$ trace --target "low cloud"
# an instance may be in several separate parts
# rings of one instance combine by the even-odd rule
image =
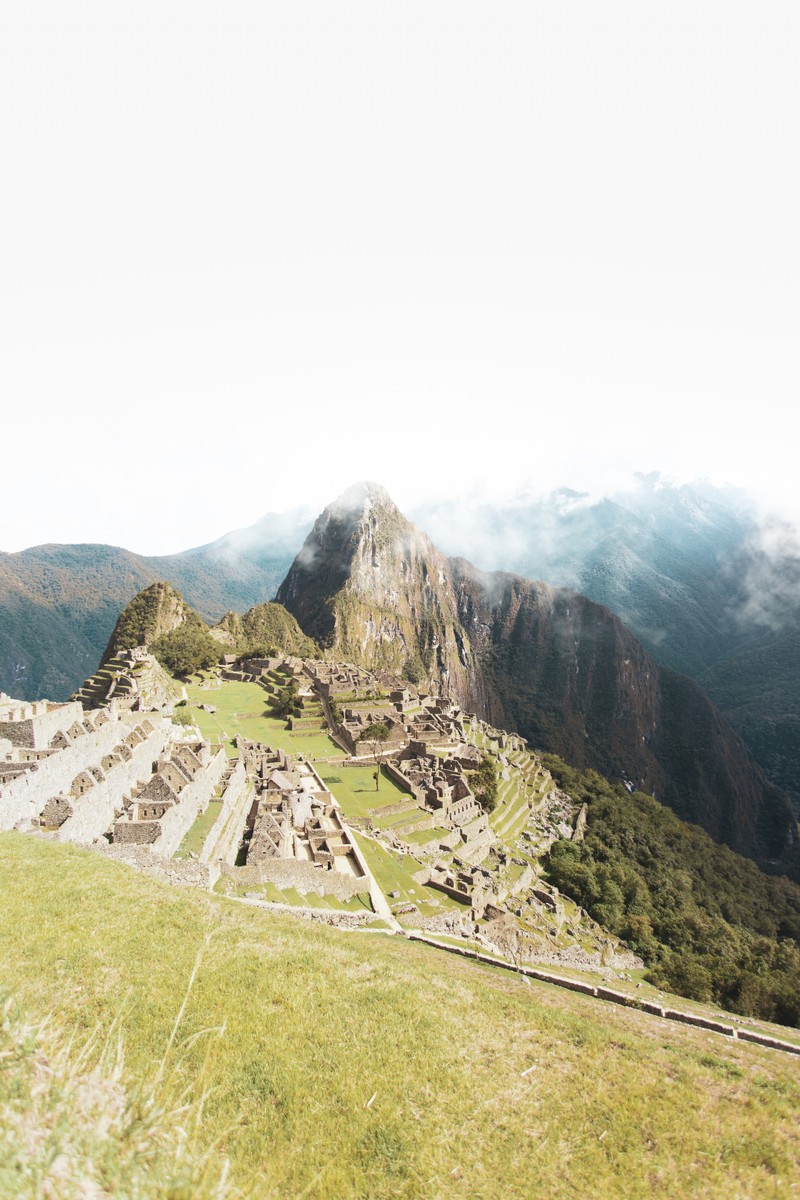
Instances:
[[[777,632],[796,622],[800,613],[800,532],[797,527],[780,517],[766,517],[747,541],[732,568],[737,597],[730,610],[739,625],[754,625]]]

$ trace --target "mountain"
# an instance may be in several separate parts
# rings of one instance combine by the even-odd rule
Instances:
[[[272,598],[310,524],[306,510],[296,509],[283,514],[268,514],[249,529],[235,531],[207,545],[173,555],[157,557],[140,556],[122,548],[103,545],[44,545],[13,554],[0,553],[0,689],[25,700],[44,696],[63,701],[96,669],[122,609],[139,591],[160,580],[168,580],[206,621],[218,621],[227,611],[245,609]]]
[[[319,517],[276,595],[307,633],[337,653],[372,670],[422,670],[431,683],[449,687],[462,703],[490,721],[523,734],[538,747],[658,795],[686,819],[702,824],[714,837],[759,860],[775,860],[791,850],[797,830],[785,795],[767,782],[738,737],[696,683],[660,665],[612,612],[575,592],[504,573],[481,572],[463,559],[448,559],[397,510],[383,488],[364,483],[344,494]]]
[[[565,488],[542,498],[492,506],[455,502],[417,508],[412,514],[446,555],[464,555],[486,572],[502,570],[575,590],[613,611],[659,664],[696,680],[743,739],[771,782],[789,793],[800,813],[800,555],[794,535],[776,523],[765,526],[741,493],[700,483],[677,487],[654,475],[642,476],[635,487],[601,500]],[[180,554],[147,558],[113,546],[46,546],[0,556],[0,689],[30,699],[44,695],[63,700],[95,669],[121,609],[139,590],[160,579],[170,581],[205,620],[213,623],[232,610],[238,613],[272,598],[311,526],[308,510],[299,508],[283,514],[267,514],[250,526]],[[443,609],[437,617],[434,604],[420,651],[443,659],[452,674],[452,642],[460,625]],[[344,642],[358,646],[365,632],[354,627]],[[384,659],[403,657],[383,643]],[[336,619],[343,629],[347,616],[340,610]],[[419,672],[420,664],[410,659],[409,670]]]
[[[481,671],[461,628],[449,562],[417,528],[400,513],[383,488],[373,484],[358,484],[325,509],[314,525],[276,595],[276,600],[295,616],[301,628],[322,645],[334,647],[341,656],[376,671],[423,671],[431,681],[450,690],[462,704],[487,706],[488,700],[481,688]]]
[[[101,661],[101,666],[123,650],[141,646],[150,646],[160,638],[186,625],[204,629],[202,620],[171,585],[164,581],[158,581],[137,594],[131,602],[124,608],[117,621]]]
[[[278,603],[266,603],[255,606],[243,614],[228,612],[216,626],[209,627],[168,582],[158,581],[139,592],[121,612],[100,663],[101,670],[87,679],[81,692],[94,695],[96,690],[85,685],[92,680],[109,682],[110,676],[129,673],[123,652],[143,646],[150,650],[164,667],[180,676],[191,673],[201,666],[213,666],[224,653],[261,656],[281,653],[312,657],[320,653],[317,644],[303,633],[294,617]]]
[[[611,609],[661,664],[696,679],[741,736],[771,781],[789,793],[800,811],[800,553],[795,532],[778,521],[761,519],[743,493],[701,482],[676,486],[655,475],[640,476],[633,488],[599,499],[564,488],[538,499],[469,507],[458,501],[420,507],[413,512],[447,554],[466,555],[484,570],[504,569],[573,589]]]
[[[311,638],[305,636],[294,617],[280,604],[268,602],[253,607],[243,614],[229,612],[209,632],[226,648],[234,653],[269,654],[277,650],[302,657],[316,657],[320,650]]]

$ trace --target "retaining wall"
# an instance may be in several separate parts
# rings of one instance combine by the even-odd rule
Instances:
[[[89,843],[101,836],[109,829],[122,805],[123,795],[146,782],[151,774],[153,762],[161,755],[169,736],[170,724],[165,721],[159,723],[151,734],[133,748],[130,759],[116,764],[109,769],[104,780],[100,781],[83,796],[72,800],[73,814],[58,830],[58,840],[80,843]]]
[[[469,948],[441,942],[414,932],[407,932],[406,936],[411,940],[416,940],[443,950],[490,965],[507,969],[531,978],[657,1016],[714,1032],[739,1040],[748,1042],[800,1056],[800,1044],[786,1041],[753,1031],[739,1029],[720,1021],[695,1014],[667,1008],[625,993],[552,974],[535,968],[515,964]]]
[[[171,858],[179,847],[186,833],[197,818],[206,808],[228,763],[224,750],[219,750],[208,766],[199,770],[195,776],[180,792],[178,803],[166,811],[160,821],[161,833],[153,847],[154,852],[166,858]]]
[[[223,796],[223,801],[220,813],[203,846],[199,856],[201,862],[209,862],[220,859],[234,866],[247,816],[255,796],[255,789],[252,783],[248,780],[244,760],[241,756],[232,772]]]
[[[222,874],[239,887],[255,887],[268,882],[274,883],[279,889],[294,888],[300,892],[315,891],[345,901],[357,895],[370,892],[369,878],[346,875],[337,871],[322,869],[302,860],[274,858],[262,863],[236,867],[225,864],[221,865]]]
[[[104,756],[112,751],[130,730],[130,723],[111,719],[95,731],[84,734],[68,746],[40,762],[37,769],[29,771],[0,789],[0,829],[26,828],[38,818],[48,800],[63,792],[68,794],[74,779],[82,771],[98,764]]]
[[[0,735],[17,747],[46,748],[57,733],[66,731],[75,723],[82,723],[85,715],[82,704],[74,701],[59,705],[53,705],[35,715],[19,721],[9,721],[0,723]]]

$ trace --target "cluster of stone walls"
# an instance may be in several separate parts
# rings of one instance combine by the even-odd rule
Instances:
[[[310,863],[295,859],[283,859],[275,858],[259,864],[240,867],[233,867],[227,864],[221,866],[222,874],[239,887],[255,887],[268,882],[273,883],[281,889],[294,888],[302,893],[314,891],[345,901],[357,895],[368,893],[370,889],[369,877],[364,876],[358,877],[316,867]]]
[[[105,777],[80,798],[72,800],[73,814],[59,829],[59,840],[81,843],[88,843],[101,836],[109,829],[121,807],[123,796],[139,786],[150,777],[153,762],[160,756],[166,744],[172,726],[165,720],[154,722],[155,729],[144,740],[131,748],[131,757],[110,767]]]
[[[86,733],[69,745],[38,763],[36,769],[28,771],[0,790],[0,829],[10,829],[18,826],[25,829],[38,818],[48,800],[61,793],[69,793],[74,779],[82,771],[97,764],[121,742],[130,730],[130,724],[111,719],[94,731]]]
[[[161,833],[154,845],[155,852],[169,859],[179,847],[186,833],[197,818],[206,808],[224,772],[227,761],[224,751],[220,749],[208,767],[200,769],[192,780],[180,792],[177,803],[167,810],[159,822]]]
[[[85,715],[82,705],[78,702],[70,702],[53,706],[45,702],[39,702],[35,705],[26,705],[24,711],[32,707],[39,710],[35,715],[19,721],[0,721],[0,736],[10,741],[14,747],[46,748],[56,734],[67,730],[76,723],[81,724]]]
[[[383,767],[389,778],[405,791],[410,792],[414,797],[416,803],[424,803],[426,799],[426,793],[424,789],[410,781],[402,771],[391,761],[384,760]]]
[[[203,846],[199,857],[201,862],[209,862],[221,859],[230,865],[234,865],[248,813],[255,795],[255,788],[247,776],[244,758],[240,757],[232,771],[225,790],[220,813]]]

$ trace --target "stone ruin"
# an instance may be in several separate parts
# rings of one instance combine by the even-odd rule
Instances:
[[[237,744],[255,788],[255,795],[242,838],[240,859],[246,866],[262,866],[275,860],[289,861],[358,878],[364,874],[358,852],[342,818],[338,805],[312,765],[300,757],[239,739]],[[309,878],[307,870],[303,875],[304,881]]]
[[[470,788],[464,769],[474,769],[475,758],[461,745],[457,754],[443,761],[435,755],[428,753],[426,744],[414,741],[394,760],[385,764],[386,771],[403,789],[410,792],[420,808],[431,813],[435,825],[450,831],[450,835],[442,840],[442,848],[451,850],[467,861],[478,862],[489,852],[494,840],[487,817]]]
[[[88,845],[101,839],[113,843],[147,843],[165,858],[173,854],[187,829],[206,806],[226,761],[223,751],[213,754],[207,742],[183,742],[184,732],[156,713],[146,716],[117,705],[86,711],[78,700],[59,705],[43,701],[30,704],[0,696],[0,829],[42,830],[61,839]]]

